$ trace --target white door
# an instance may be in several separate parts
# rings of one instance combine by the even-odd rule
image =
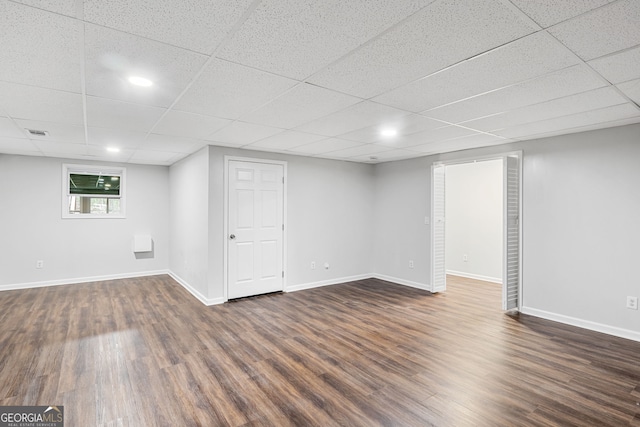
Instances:
[[[504,226],[503,237],[504,241],[503,246],[503,302],[502,306],[503,310],[509,310],[518,308],[519,291],[520,281],[520,255],[519,251],[520,243],[520,214],[519,210],[520,206],[520,196],[519,161],[518,157],[511,157],[509,156],[504,158],[503,187],[504,201],[503,205],[504,213],[503,218]]]
[[[446,290],[445,242],[445,165],[432,165],[432,227],[431,240],[432,244],[431,287],[431,292],[441,292]]]
[[[227,238],[228,250],[228,298],[231,299],[284,290],[283,250],[284,221],[284,165],[239,161],[229,161],[228,174],[228,234]]]

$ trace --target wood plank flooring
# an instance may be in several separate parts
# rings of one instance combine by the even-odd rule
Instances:
[[[640,344],[524,315],[508,315],[500,311],[499,285],[449,276],[447,293],[436,295],[374,279],[292,293],[261,296],[211,307],[205,307],[166,275],[152,277],[24,290],[0,292],[0,405],[64,405],[67,426],[361,426],[392,425],[423,426],[615,426],[640,425]]]

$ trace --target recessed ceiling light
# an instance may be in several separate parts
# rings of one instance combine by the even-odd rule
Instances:
[[[393,137],[397,135],[398,133],[397,129],[391,128],[387,128],[382,130],[381,129],[380,135],[386,137]]]
[[[136,76],[131,76],[127,79],[131,84],[144,87],[148,87],[153,85],[153,82],[150,80],[142,77]]]
[[[105,149],[109,152],[114,153],[120,152],[120,148],[116,147],[108,147]]]

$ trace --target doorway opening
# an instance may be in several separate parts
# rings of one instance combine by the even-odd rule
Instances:
[[[445,195],[445,267],[448,282],[453,275],[459,278],[473,279],[489,282],[497,287],[502,286],[503,226],[503,159],[490,159],[444,166],[446,170]]]
[[[520,221],[521,201],[521,152],[490,157],[460,160],[453,162],[437,163],[432,166],[432,273],[431,284],[432,292],[442,292],[446,290],[447,274],[502,284],[502,310],[518,309],[521,305],[521,225]]]

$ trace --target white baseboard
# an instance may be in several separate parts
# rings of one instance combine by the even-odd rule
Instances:
[[[375,278],[386,281],[423,290],[430,291],[430,287],[428,284],[411,281],[394,277],[376,273],[371,276]]]
[[[522,313],[549,320],[582,328],[615,336],[631,340],[640,342],[640,332],[616,327],[585,320],[537,309],[528,307],[522,307],[520,311]]]
[[[45,287],[94,282],[111,280],[132,278],[168,274],[168,270],[159,270],[155,271],[150,271],[125,273],[110,275],[96,276],[76,278],[62,279],[46,281],[4,285],[0,285],[0,291],[16,290]]]
[[[207,298],[194,288],[190,284],[170,270],[166,273],[172,278],[202,303],[207,306],[222,304],[225,302],[225,298]]]
[[[502,284],[502,279],[488,276],[479,275],[471,273],[456,271],[451,270],[447,270],[446,273],[447,274],[463,277],[468,278],[484,281],[500,284]]]
[[[350,276],[322,281],[288,286],[286,287],[285,292],[292,292],[326,286],[338,284],[360,280],[367,279],[374,276],[371,274],[364,274],[362,275]]]

